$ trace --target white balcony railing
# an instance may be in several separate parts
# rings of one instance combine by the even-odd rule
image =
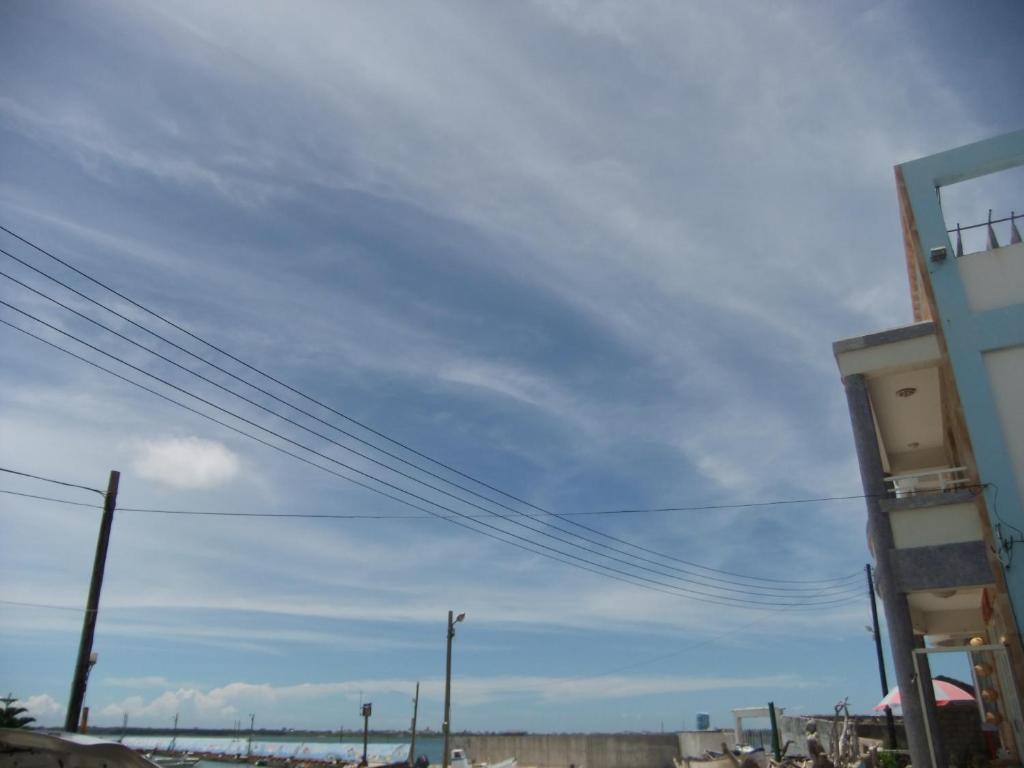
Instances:
[[[921,470],[915,472],[888,476],[885,480],[886,484],[894,491],[897,498],[904,497],[923,492],[942,492],[962,487],[970,482],[966,467],[961,466],[950,468],[937,468]]]

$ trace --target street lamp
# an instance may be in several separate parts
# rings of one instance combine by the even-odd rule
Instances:
[[[448,610],[447,639],[446,674],[445,693],[444,716],[443,728],[444,736],[443,768],[449,768],[450,753],[449,748],[450,724],[451,666],[452,644],[455,634],[455,625],[465,619],[466,613],[461,613],[453,619],[453,611]]]
[[[363,751],[362,760],[359,765],[364,767],[368,765],[368,723],[372,713],[372,703],[368,702],[361,704],[361,715],[364,720]]]

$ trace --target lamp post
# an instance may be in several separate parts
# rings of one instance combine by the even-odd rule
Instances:
[[[453,611],[448,610],[447,637],[446,675],[445,690],[444,717],[443,727],[444,737],[443,768],[449,768],[450,753],[449,748],[450,724],[451,665],[452,645],[455,634],[455,625],[465,619],[466,613],[461,613],[453,619]]]
[[[372,703],[367,702],[361,705],[361,714],[364,720],[363,749],[362,759],[359,765],[364,767],[368,765],[368,723],[372,713]]]
[[[417,680],[413,714],[411,725],[411,741],[409,755],[407,762],[411,766],[415,758],[415,753],[417,730],[418,704],[420,684]]]

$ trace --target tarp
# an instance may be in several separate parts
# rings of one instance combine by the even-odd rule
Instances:
[[[944,706],[953,701],[973,701],[975,697],[958,685],[943,679],[935,678],[932,682],[935,699],[937,706]],[[873,708],[879,711],[888,707],[893,708],[901,706],[901,693],[898,687],[894,687],[882,701]]]

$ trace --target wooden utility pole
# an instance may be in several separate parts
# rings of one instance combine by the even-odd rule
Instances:
[[[881,639],[876,600],[871,565],[866,563],[865,568],[871,608],[873,632],[879,674],[883,698],[889,693]],[[894,718],[891,707],[886,706],[885,711],[887,729],[888,749],[897,749],[897,738]]]
[[[773,755],[776,763],[780,763],[782,758],[781,753],[780,739],[776,711],[774,702],[769,702],[768,706],[771,729],[772,747]]]
[[[417,726],[418,704],[420,683],[417,680],[414,702],[414,708],[411,727],[411,741],[408,762],[411,765],[415,759],[415,753]]]
[[[90,585],[84,617],[79,649],[70,692],[64,728],[68,732],[78,732],[82,707],[84,700],[91,663],[94,659],[92,648],[97,618],[106,559],[117,496],[120,474],[115,470],[110,472],[107,490],[104,496],[104,504]]]

